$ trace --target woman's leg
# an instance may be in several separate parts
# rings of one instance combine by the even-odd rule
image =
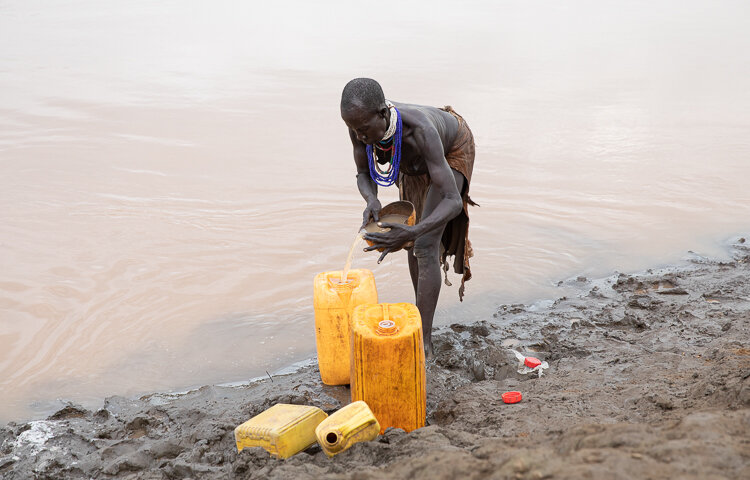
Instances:
[[[413,252],[413,248],[407,248],[407,254],[409,270],[412,283],[415,295],[415,299],[417,293],[419,269],[417,260]]]
[[[419,309],[422,321],[425,352],[429,358],[433,356],[433,349],[431,335],[433,320],[441,286],[440,244],[446,224],[423,235],[416,239],[409,258],[410,271],[413,280],[416,273],[416,305]],[[427,194],[421,218],[425,218],[434,210],[441,200],[441,195],[431,187]],[[452,169],[459,193],[463,190],[465,181],[463,175]],[[411,266],[416,263],[416,269]]]

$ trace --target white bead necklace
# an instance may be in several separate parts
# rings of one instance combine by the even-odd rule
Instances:
[[[386,105],[390,111],[390,120],[388,128],[380,142],[384,142],[390,139],[394,134],[396,130],[397,119],[397,115],[394,104],[388,100],[385,100]]]

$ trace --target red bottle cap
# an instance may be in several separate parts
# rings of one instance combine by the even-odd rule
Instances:
[[[521,392],[515,391],[511,391],[509,392],[503,393],[501,397],[504,403],[509,404],[517,403],[521,401],[522,400],[522,396]]]
[[[525,357],[524,364],[528,367],[533,369],[540,365],[541,365],[542,362],[537,358],[533,357]]]

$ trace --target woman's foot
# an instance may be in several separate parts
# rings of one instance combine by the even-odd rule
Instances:
[[[429,341],[425,341],[424,345],[425,351],[425,359],[428,360],[432,360],[434,357],[434,349],[431,340],[427,340]]]

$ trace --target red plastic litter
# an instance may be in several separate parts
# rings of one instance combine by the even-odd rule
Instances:
[[[522,400],[522,396],[521,392],[516,391],[504,392],[501,397],[504,403],[509,404],[517,403]]]
[[[524,364],[528,367],[533,369],[540,365],[541,365],[542,362],[537,358],[533,357],[525,357]]]

